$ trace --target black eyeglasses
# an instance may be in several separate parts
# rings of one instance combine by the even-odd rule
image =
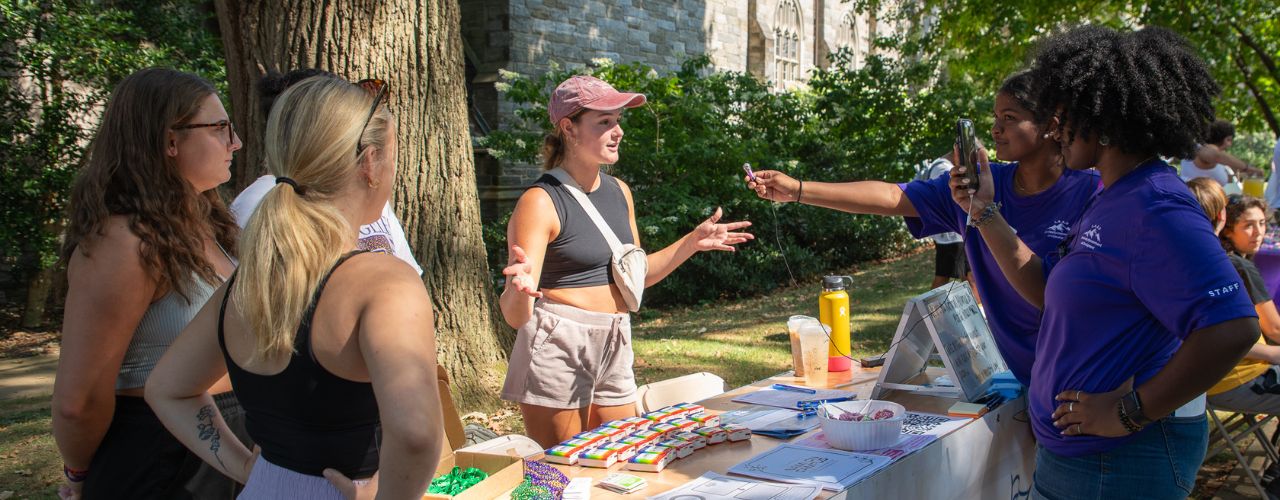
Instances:
[[[211,123],[187,124],[174,126],[170,129],[177,130],[182,130],[212,127],[216,128],[215,133],[221,133],[224,129],[226,132],[226,143],[229,147],[234,141],[234,125],[228,120],[221,120],[217,122]]]
[[[366,117],[359,136],[362,137],[364,132],[376,111],[389,92],[389,88],[385,81],[381,79],[362,79],[355,84],[374,96],[373,103]],[[358,158],[366,146],[362,143],[358,143],[356,152]]]

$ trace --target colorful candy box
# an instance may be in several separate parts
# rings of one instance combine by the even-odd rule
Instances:
[[[692,454],[696,449],[693,443],[677,439],[669,439],[657,443],[656,446],[668,447],[674,450],[676,458],[684,458]]]
[[[690,432],[679,432],[670,438],[686,441],[692,443],[696,449],[700,449],[706,447],[708,443],[708,441],[706,437]]]
[[[589,443],[595,443],[598,441],[610,439],[612,437],[612,433],[603,432],[596,430],[592,430],[586,431],[574,435],[572,439],[577,439],[585,441]]]
[[[630,470],[652,472],[659,472],[665,468],[675,457],[675,453],[672,448],[657,446],[648,446],[639,450],[636,455],[629,460],[626,464],[626,468]]]
[[[580,453],[577,464],[588,467],[607,468],[618,462],[623,462],[631,458],[635,452],[635,448],[631,445],[620,443],[607,443]]]
[[[744,426],[736,424],[728,424],[720,427],[723,430],[727,432],[729,441],[739,441],[750,440],[752,433],[750,429]]]
[[[679,409],[687,414],[697,414],[705,412],[705,408],[701,405],[690,403],[681,403],[673,406],[678,409]]]
[[[654,424],[649,430],[660,434],[662,438],[666,438],[670,437],[675,433],[681,432],[678,426],[665,422]]]
[[[580,454],[588,449],[583,446],[569,446],[563,444],[552,447],[544,452],[544,460],[553,463],[568,465],[574,465],[578,461]]]
[[[726,441],[728,438],[728,432],[721,428],[715,427],[703,427],[693,430],[692,432],[705,438],[706,438],[707,444],[717,444]]]
[[[632,433],[618,442],[628,444],[638,447],[645,446],[662,439],[663,434],[652,430],[645,430]]]
[[[640,417],[629,417],[621,420],[622,422],[626,422],[634,424],[633,428],[628,431],[633,432],[647,430],[653,423],[653,421],[646,418]]]
[[[695,422],[702,427],[712,427],[720,425],[720,417],[717,415],[713,415],[702,413],[701,414],[693,415],[686,418]]]

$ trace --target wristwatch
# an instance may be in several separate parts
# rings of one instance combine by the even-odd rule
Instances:
[[[1144,414],[1141,400],[1136,390],[1133,390],[1123,396],[1118,403],[1118,411],[1120,419],[1122,423],[1130,433],[1135,433],[1153,421]]]

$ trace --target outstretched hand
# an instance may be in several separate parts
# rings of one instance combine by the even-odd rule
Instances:
[[[718,206],[714,213],[706,220],[697,226],[691,233],[693,248],[697,251],[719,250],[726,251],[736,251],[734,245],[754,239],[752,234],[744,232],[735,232],[736,230],[749,227],[752,222],[746,221],[723,223],[718,223],[722,216],[722,209]]]
[[[744,176],[744,180],[751,189],[761,198],[777,202],[795,202],[798,198],[800,181],[778,171],[770,170],[755,172],[755,180],[748,176]]]
[[[513,287],[519,292],[535,298],[540,298],[544,295],[537,288],[537,284],[532,277],[532,264],[528,263],[525,251],[519,245],[512,245],[510,253],[508,265],[502,272],[506,277],[508,285]]]

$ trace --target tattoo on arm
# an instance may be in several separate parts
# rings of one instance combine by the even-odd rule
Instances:
[[[197,426],[198,436],[201,441],[210,441],[209,448],[217,460],[219,465],[224,473],[229,473],[229,469],[226,467],[218,453],[221,446],[220,434],[214,423],[215,412],[217,411],[213,405],[205,405],[197,412]]]

